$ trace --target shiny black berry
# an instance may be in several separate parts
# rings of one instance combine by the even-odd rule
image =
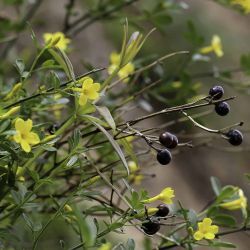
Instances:
[[[239,130],[233,129],[229,131],[226,135],[228,138],[229,143],[235,146],[237,146],[241,144],[243,140],[243,136],[241,132]]]
[[[156,207],[159,209],[156,213],[155,216],[161,217],[165,217],[169,214],[169,210],[168,206],[164,204],[161,204]]]
[[[142,223],[142,226],[141,227],[146,234],[151,235],[155,234],[156,233],[160,230],[160,224],[156,222],[149,221],[147,222]]]
[[[157,159],[160,164],[165,165],[169,164],[170,163],[172,158],[171,154],[167,149],[163,149],[163,150],[158,151],[157,155]]]
[[[212,97],[213,97],[214,100],[218,100],[219,99],[223,96],[224,92],[224,90],[222,86],[216,86],[212,87],[209,91],[209,95]]]
[[[175,148],[178,144],[178,140],[176,136],[168,132],[166,132],[162,133],[159,137],[159,142],[163,145],[168,148]]]
[[[218,115],[223,116],[227,115],[229,113],[230,109],[230,107],[228,103],[226,102],[219,102],[221,103],[217,103],[215,106],[215,110]]]
[[[173,139],[172,143],[167,147],[170,149],[171,149],[175,148],[178,144],[178,138],[174,135],[173,134]]]

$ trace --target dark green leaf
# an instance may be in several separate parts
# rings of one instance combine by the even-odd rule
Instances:
[[[210,179],[211,184],[214,192],[217,197],[220,193],[221,191],[221,185],[219,179],[216,177],[212,176]]]

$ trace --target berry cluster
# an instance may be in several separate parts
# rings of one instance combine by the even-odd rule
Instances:
[[[227,115],[229,113],[230,109],[230,107],[228,103],[223,101],[224,102],[220,102],[216,104],[215,105],[215,111],[218,115],[223,116]],[[224,90],[222,86],[215,86],[210,89],[209,94],[212,98],[214,100],[218,100],[223,97],[224,91]]]
[[[162,145],[166,147],[165,149],[158,150],[157,157],[158,162],[163,165],[166,165],[170,163],[172,159],[172,157],[171,152],[167,149],[172,149],[176,147],[178,144],[178,138],[174,135],[168,132],[163,132],[159,137],[159,141]]]
[[[232,145],[237,146],[241,144],[243,140],[243,136],[241,132],[240,131],[235,129],[231,129],[230,131],[225,134],[228,139],[229,143]],[[228,103],[223,101],[216,104],[215,105],[215,110],[218,115],[223,116],[227,115],[229,113],[230,109],[230,107]],[[211,88],[209,92],[210,98],[211,96],[213,100],[218,100],[223,96],[224,92],[224,90],[222,86],[215,86]]]
[[[160,230],[160,219],[162,218],[166,219],[166,217],[169,213],[169,209],[165,204],[161,204],[157,206],[158,210],[152,217],[149,218],[148,217],[146,222],[143,222],[141,227],[144,232],[149,235],[152,235],[156,233]]]

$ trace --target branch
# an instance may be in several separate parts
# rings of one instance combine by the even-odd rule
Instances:
[[[38,93],[34,95],[24,98],[18,101],[8,105],[3,108],[6,109],[10,108],[14,106],[16,106],[22,103],[30,100],[36,98],[45,94],[47,94],[55,90],[55,89],[56,88],[52,87],[48,89],[47,90],[42,92],[43,93]],[[101,71],[105,69],[106,68],[97,68],[99,69],[94,69],[77,77],[76,76],[76,81],[77,80],[85,76]],[[72,83],[73,79],[70,80],[65,82],[61,84],[59,88],[65,87],[66,86],[71,83]]]
[[[91,13],[84,14],[84,15],[71,24],[69,28],[65,30],[64,29],[65,33],[72,37],[77,35],[79,33],[84,29],[97,21],[109,16],[115,12],[119,11],[119,10],[132,4],[140,0],[127,0],[116,6],[103,12],[102,12],[98,15],[91,17]],[[82,24],[80,23],[90,17],[90,19],[84,23]],[[77,27],[76,26],[79,24],[79,27]],[[75,27],[77,28],[74,30],[73,30]],[[72,29],[72,33],[71,31]]]

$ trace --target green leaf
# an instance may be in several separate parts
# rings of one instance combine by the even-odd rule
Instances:
[[[135,250],[135,241],[132,239],[128,239],[127,243],[126,244],[126,250]]]
[[[223,187],[219,195],[216,200],[216,203],[219,203],[226,199],[228,199],[232,197],[235,193],[237,189],[236,187],[228,185],[228,186]]]
[[[74,130],[73,134],[69,139],[70,151],[71,151],[76,148],[79,144],[81,136],[81,132],[77,129],[75,130]]]
[[[65,53],[58,48],[52,48],[48,50],[49,52],[54,58],[57,62],[63,69],[67,76],[69,80],[71,80],[75,81],[75,77],[72,64],[68,58]]]
[[[75,155],[71,157],[67,163],[66,166],[69,167],[73,166],[77,161],[78,160],[78,156],[76,155]]]
[[[108,108],[106,107],[95,106],[97,110],[100,114],[106,121],[113,130],[117,129],[116,128],[116,125],[114,120]]]
[[[110,231],[113,231],[122,227],[124,224],[120,222],[117,222],[113,223],[109,225],[107,224],[108,227]]]
[[[46,60],[42,65],[43,67],[47,67],[51,66],[55,64],[55,61],[52,59],[48,59],[50,60]]]
[[[86,249],[89,245],[89,247],[94,245],[96,238],[97,234],[97,230],[95,224],[95,223],[92,217],[86,217],[84,218],[81,212],[75,207],[74,209],[75,215],[77,218],[77,222],[79,229],[81,237],[82,242],[84,242],[85,243],[83,247],[83,249]]]
[[[52,86],[55,90],[60,88],[60,80],[58,76],[54,71],[50,71],[50,73],[47,79],[48,82],[51,83]]]
[[[22,75],[24,71],[25,67],[24,61],[22,59],[18,59],[15,61],[15,65],[20,75]]]
[[[198,221],[198,218],[196,212],[192,209],[191,208],[188,212],[187,217],[188,215],[188,220],[189,220],[192,226],[196,225]]]
[[[209,241],[209,246],[216,247],[232,248],[236,248],[236,246],[231,243],[227,242],[217,241]]]
[[[234,227],[236,225],[236,221],[235,218],[229,215],[223,214],[219,214],[212,218],[214,223],[215,224],[228,227]]]
[[[123,164],[126,170],[128,175],[129,175],[129,168],[126,161],[125,157],[119,145],[108,132],[107,132],[105,128],[95,121],[98,120],[100,120],[91,116],[85,115],[86,116],[81,116],[84,117],[98,128],[107,138],[117,153]]]
[[[211,184],[214,192],[216,195],[217,197],[220,193],[221,191],[221,185],[219,179],[216,177],[212,176],[210,179]]]
[[[40,178],[38,172],[35,171],[29,168],[26,169],[26,170],[32,179],[36,182],[38,182]]]
[[[250,75],[250,53],[248,54],[242,55],[240,59],[240,63],[242,68],[247,75]]]

